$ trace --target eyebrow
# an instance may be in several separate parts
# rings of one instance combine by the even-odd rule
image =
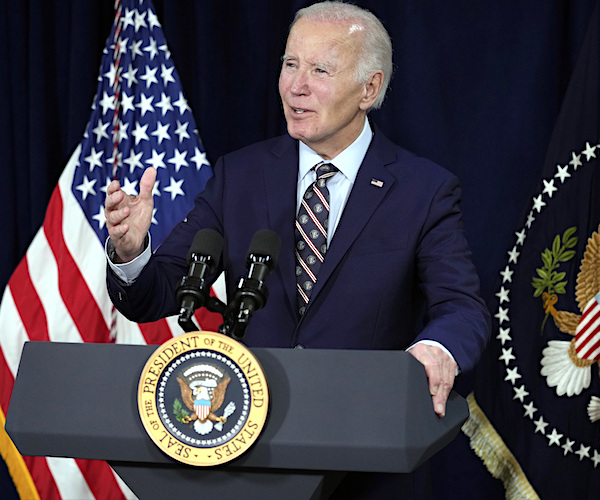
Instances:
[[[334,64],[330,63],[316,61],[314,62],[310,62],[309,64],[314,67],[317,67],[322,68],[328,71],[331,71],[335,69],[335,68]],[[291,60],[297,59],[298,58],[285,54],[281,57],[281,61],[284,62]]]

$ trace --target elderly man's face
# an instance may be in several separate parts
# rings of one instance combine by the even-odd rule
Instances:
[[[316,22],[301,18],[293,27],[289,35],[279,80],[279,87],[289,134],[293,137],[302,141],[326,159],[333,158],[352,143],[362,131],[366,111],[373,101],[369,95],[368,86],[356,82],[354,72],[357,60],[357,49],[361,30],[343,23]]]

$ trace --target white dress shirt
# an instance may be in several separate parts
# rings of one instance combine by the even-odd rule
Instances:
[[[331,160],[325,160],[301,141],[299,145],[299,166],[297,188],[297,196],[296,213],[298,213],[305,190],[316,180],[316,172],[312,169],[316,164],[324,162],[332,164],[340,171],[327,181],[327,186],[330,196],[330,206],[328,240],[329,245],[337,227],[359,170],[371,142],[373,134],[369,123],[366,118],[362,132],[352,144]]]

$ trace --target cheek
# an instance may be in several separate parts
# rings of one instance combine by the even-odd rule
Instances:
[[[279,78],[278,85],[280,96],[283,96],[290,87],[290,77],[284,73],[282,72],[281,71]]]

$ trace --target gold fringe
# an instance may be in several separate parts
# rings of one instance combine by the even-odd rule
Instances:
[[[492,476],[502,481],[505,488],[505,499],[510,500],[541,500],[529,482],[517,460],[506,445],[477,403],[472,392],[467,398],[471,415],[462,427],[463,433],[470,438],[470,446],[483,462]]]
[[[28,469],[23,459],[5,430],[5,415],[0,407],[0,453],[5,462],[11,476],[19,497],[24,500],[40,500],[39,494]]]

